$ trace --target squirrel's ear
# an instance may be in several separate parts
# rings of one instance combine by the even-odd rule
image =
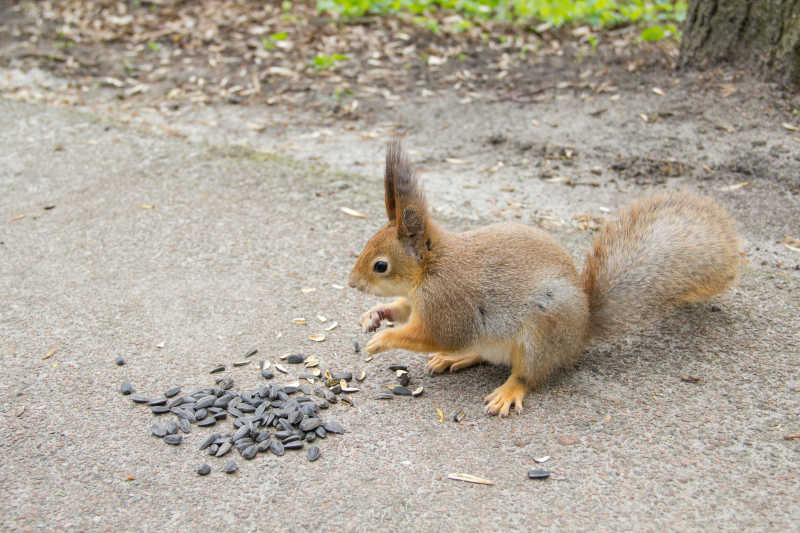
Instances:
[[[425,216],[416,207],[408,206],[403,209],[400,222],[398,225],[398,237],[404,248],[408,252],[418,260],[422,257],[425,232]]]

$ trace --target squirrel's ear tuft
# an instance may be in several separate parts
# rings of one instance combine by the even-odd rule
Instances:
[[[402,147],[400,140],[395,137],[387,146],[385,185],[387,214],[390,220],[394,220],[401,215],[406,206],[413,206],[424,216],[426,205],[425,199],[414,172]],[[390,188],[394,199],[390,201]],[[394,214],[389,215],[390,207]]]
[[[386,163],[384,184],[385,186],[385,202],[388,220],[391,222],[396,219],[396,194],[395,183],[398,164],[398,160],[403,158],[402,149],[399,140],[393,139],[387,146]]]

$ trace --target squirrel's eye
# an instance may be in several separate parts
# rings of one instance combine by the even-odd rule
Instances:
[[[388,267],[388,263],[385,261],[376,261],[373,266],[373,270],[378,273],[384,273],[387,271]]]

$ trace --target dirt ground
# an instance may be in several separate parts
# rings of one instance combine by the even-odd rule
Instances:
[[[623,29],[603,35],[594,53],[580,35],[544,33],[537,54],[512,45],[416,34],[408,27],[367,23],[341,31],[341,43],[322,38],[336,33],[328,20],[301,30],[316,53],[347,52],[349,59],[337,70],[298,66],[300,41],[271,67],[267,57],[244,77],[233,79],[256,59],[245,55],[249,29],[230,51],[205,50],[201,40],[176,57],[168,36],[152,34],[156,19],[111,41],[93,37],[76,22],[73,36],[62,36],[61,3],[41,3],[41,13],[0,4],[0,96],[35,106],[6,102],[1,122],[9,152],[0,161],[9,196],[0,205],[8,226],[0,235],[11,259],[1,272],[13,301],[0,322],[10,369],[0,389],[6,427],[1,485],[24,505],[3,507],[12,529],[48,529],[48,517],[78,529],[179,527],[198,516],[174,486],[177,478],[211,524],[257,527],[263,517],[249,505],[207,499],[225,480],[200,487],[192,470],[197,454],[169,449],[174,468],[165,470],[163,449],[153,451],[142,416],[94,397],[90,413],[77,414],[82,383],[111,395],[118,388],[116,369],[103,366],[119,341],[131,353],[147,353],[149,360],[124,370],[150,388],[159,386],[153,372],[184,381],[232,346],[304,341],[292,333],[279,342],[271,335],[298,313],[322,310],[341,321],[340,338],[319,351],[350,366],[364,365],[361,356],[348,353],[358,315],[375,300],[349,291],[320,290],[297,300],[301,284],[343,283],[356,254],[381,221],[382,165],[386,140],[400,134],[423,178],[434,213],[449,228],[464,229],[500,220],[518,220],[551,230],[581,264],[594,230],[619,207],[648,192],[685,188],[710,194],[733,213],[742,234],[747,268],[738,287],[712,304],[690,308],[655,329],[592,349],[576,368],[528,398],[524,415],[503,421],[483,417],[479,398],[503,380],[503,370],[482,367],[451,376],[422,379],[423,362],[406,353],[391,356],[411,366],[427,393],[405,411],[366,399],[341,417],[351,434],[331,444],[317,485],[271,461],[241,472],[243,496],[263,503],[263,514],[284,516],[286,529],[317,524],[301,512],[324,491],[324,511],[349,514],[344,530],[368,530],[375,525],[420,531],[434,524],[454,530],[529,529],[535,513],[540,528],[618,530],[785,530],[797,521],[798,454],[799,433],[800,171],[800,95],[725,68],[703,73],[674,71],[675,45],[631,46],[635,32]],[[441,481],[450,469],[496,477],[501,493]],[[526,484],[523,474],[540,455],[553,455],[551,486]],[[29,353],[46,353],[54,336],[72,343],[62,354],[62,378]],[[155,222],[125,210],[156,197],[177,209]],[[80,210],[16,218],[44,207],[50,190]],[[469,418],[465,426],[437,426],[433,407],[452,413],[464,404]],[[174,360],[152,346],[165,337],[190,358]],[[33,414],[53,424],[68,422],[63,431],[38,436]],[[113,443],[82,437],[81,421],[97,435],[114,434]],[[371,56],[378,47],[400,40],[397,54]],[[369,220],[341,218],[340,206],[364,212]],[[132,289],[140,300],[121,310],[116,306]],[[61,461],[62,478],[41,452]],[[75,452],[98,462],[87,471]],[[700,384],[680,381],[683,374],[701,377]],[[358,40],[366,42],[364,57],[356,55]],[[72,246],[72,231],[88,248]],[[110,504],[97,496],[110,488]]]

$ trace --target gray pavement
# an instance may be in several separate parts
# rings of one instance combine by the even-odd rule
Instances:
[[[365,341],[356,326],[359,314],[375,300],[348,289],[340,289],[363,242],[383,222],[379,164],[364,165],[362,177],[282,155],[183,141],[65,110],[0,100],[0,357],[0,481],[3,530],[184,531],[220,529],[294,531],[301,529],[432,531],[493,531],[550,529],[562,531],[787,531],[796,528],[800,515],[800,441],[783,438],[800,430],[800,315],[800,277],[791,264],[793,252],[780,245],[757,211],[796,230],[797,199],[766,186],[741,213],[750,266],[735,289],[713,303],[685,309],[653,330],[592,349],[577,367],[528,397],[524,415],[505,420],[483,416],[481,398],[504,380],[504,370],[482,366],[452,375],[427,377],[422,356],[392,351],[367,362],[352,350],[352,340]],[[196,446],[209,431],[195,427],[182,446],[171,448],[148,434],[153,415],[117,392],[122,380],[130,380],[139,393],[155,395],[175,384],[189,389],[214,383],[207,372],[216,362],[232,363],[253,347],[271,361],[290,351],[317,353],[325,366],[339,370],[366,369],[368,377],[352,408],[336,404],[325,414],[346,426],[347,433],[321,442],[322,458],[310,464],[301,452],[239,461],[240,471],[231,477],[220,472],[223,461],[207,458]],[[409,363],[414,381],[426,388],[422,397],[381,402],[371,398],[391,376],[385,366],[393,362]],[[588,246],[590,234],[563,227],[556,232],[578,258]],[[230,371],[240,388],[262,383],[254,365]],[[550,480],[525,479],[536,457],[549,456]],[[454,471],[492,479],[496,486],[477,486],[446,479]],[[340,323],[321,344],[307,338],[323,329],[318,313]],[[450,415],[462,407],[467,415],[460,424],[438,421],[437,408]],[[584,210],[563,196],[557,209],[574,215]],[[213,474],[203,479],[193,472],[202,461],[211,463]],[[348,218],[341,206],[364,211],[370,219]],[[476,222],[444,217],[450,227],[468,227]],[[699,384],[681,381],[682,374],[700,377]],[[497,219],[485,212],[477,214],[478,223]],[[117,354],[128,360],[122,368],[113,363]],[[304,327],[291,321],[300,315],[309,321]],[[734,209],[747,201],[723,201]]]

